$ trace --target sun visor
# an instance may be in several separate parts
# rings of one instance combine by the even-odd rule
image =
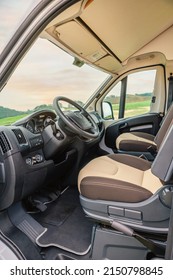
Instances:
[[[63,24],[55,28],[54,33],[59,42],[65,46],[69,49],[74,53],[78,55],[81,59],[85,60],[92,64],[97,66],[108,71],[108,72],[115,73],[122,67],[120,62],[108,52],[106,48],[104,48],[101,44],[91,33],[78,23],[72,20],[72,21]]]
[[[107,56],[101,59],[94,64],[100,67],[113,73],[115,73],[123,68],[122,67],[121,63],[113,57],[109,55],[107,55]]]
[[[77,23],[74,21],[72,21],[57,27],[56,30],[59,40],[69,47],[76,53],[82,57],[90,57],[92,62],[100,58],[103,57],[108,53],[103,49],[101,49],[101,47],[97,41],[90,33]],[[97,53],[97,55],[94,54]]]

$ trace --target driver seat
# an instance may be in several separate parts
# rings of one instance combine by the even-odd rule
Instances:
[[[90,217],[104,223],[109,223],[115,220],[121,221],[123,223],[139,230],[160,233],[167,233],[169,224],[169,219],[173,186],[171,181],[173,173],[173,155],[172,151],[173,129],[173,124],[163,141],[156,157],[153,163],[131,155],[117,154],[103,156],[96,158],[90,162],[80,171],[78,179],[78,186],[80,194],[80,201],[85,213]]]

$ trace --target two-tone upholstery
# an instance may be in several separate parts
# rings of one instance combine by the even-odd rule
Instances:
[[[137,151],[143,152],[147,152],[149,147],[152,147],[156,152],[157,148],[157,144],[155,142],[155,136],[151,135],[147,133],[141,132],[126,132],[128,133],[123,133],[118,136],[116,140],[116,148],[119,150],[126,151],[130,151],[139,152]]]
[[[152,163],[143,159],[131,155],[119,154],[112,154],[96,158],[91,161],[84,167],[80,170],[78,178],[78,186],[80,194],[80,199],[82,207],[87,215],[97,220],[105,222],[110,222],[115,219],[141,230],[145,230],[155,232],[166,233],[168,229],[170,212],[170,203],[172,199],[173,187],[173,155],[172,151],[173,135],[173,122],[171,122],[169,130],[163,140],[157,155]]]
[[[126,151],[143,152],[147,152],[150,146],[154,151],[158,151],[158,150],[167,131],[169,130],[170,124],[173,118],[173,104],[172,104],[169,109],[157,134],[154,138],[154,136],[147,133],[139,132],[131,132],[123,133],[118,136],[116,140],[116,146],[117,150]]]
[[[79,175],[78,182],[79,190],[82,196],[86,197],[90,199],[101,200],[108,200],[120,202],[130,202],[130,203],[142,201],[150,197],[162,186],[162,182],[156,176],[151,173],[151,163],[143,159],[132,156],[126,155],[121,155],[115,154],[113,155],[103,156],[93,160],[89,163],[81,170]]]

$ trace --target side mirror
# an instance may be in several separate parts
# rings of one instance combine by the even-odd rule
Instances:
[[[114,119],[114,117],[112,105],[110,102],[106,101],[102,102],[102,117],[107,120],[112,119]]]

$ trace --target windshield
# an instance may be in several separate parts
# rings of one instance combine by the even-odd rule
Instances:
[[[53,109],[52,105],[53,99],[57,96],[65,96],[77,102],[83,106],[83,105],[99,86],[107,76],[107,74],[85,64],[81,67],[74,65],[74,58],[50,42],[44,39],[38,38],[35,43],[21,62],[13,74],[8,83],[0,94],[0,118],[1,116],[0,125],[8,125],[25,116],[35,111],[42,109]]]

